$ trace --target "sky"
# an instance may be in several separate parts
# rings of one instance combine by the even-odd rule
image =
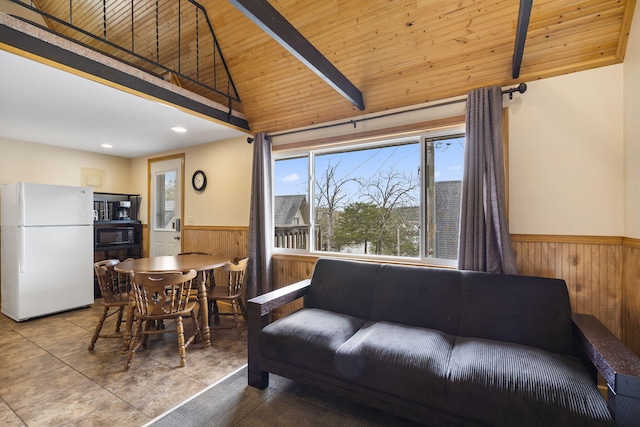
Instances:
[[[337,166],[336,173],[338,179],[348,176],[352,178],[368,178],[381,175],[386,171],[392,169],[402,174],[408,175],[413,174],[414,178],[418,177],[420,161],[420,143],[409,144],[339,153],[316,154],[316,177],[319,179],[327,169],[328,165]],[[307,157],[303,158],[280,160],[276,161],[274,171],[274,187],[275,195],[308,194],[308,162]],[[462,180],[464,146],[464,138],[435,142],[435,181]]]

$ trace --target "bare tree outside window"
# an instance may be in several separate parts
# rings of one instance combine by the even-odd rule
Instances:
[[[400,144],[369,147],[353,150],[318,154],[315,158],[316,182],[315,206],[316,250],[322,251],[384,255],[397,255],[401,252],[406,256],[419,256],[419,245],[407,252],[405,241],[412,240],[404,235],[411,230],[419,243],[419,227],[407,227],[403,216],[407,211],[400,212],[400,208],[412,208],[419,213],[419,185],[420,143],[416,140]],[[413,221],[419,224],[419,218],[417,214]],[[403,246],[402,252],[398,246]]]
[[[339,177],[337,170],[340,165],[340,160],[334,166],[330,158],[326,167],[318,179],[316,179],[316,191],[315,195],[316,199],[316,223],[320,225],[321,232],[320,236],[323,246],[322,250],[326,250],[330,251],[335,250],[339,252],[341,250],[333,245],[334,226],[337,221],[336,215],[339,210],[344,208],[345,204],[349,198],[345,188],[348,183],[354,181],[354,178],[344,177]]]
[[[360,183],[360,189],[361,197],[376,208],[377,216],[374,238],[374,253],[378,255],[395,255],[397,250],[396,238],[403,224],[403,234],[406,229],[405,219],[401,213],[401,209],[420,206],[417,191],[419,187],[419,180],[411,174],[401,173],[392,168],[390,168],[375,176],[371,177],[366,181]]]

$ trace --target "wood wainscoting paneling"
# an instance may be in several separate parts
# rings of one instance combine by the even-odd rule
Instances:
[[[640,239],[634,239],[624,238],[622,243],[623,257],[623,298],[622,307],[623,329],[623,341],[629,347],[638,355],[640,355]]]
[[[183,230],[183,252],[193,252],[200,251],[218,255],[226,256],[232,259],[237,256],[244,257],[247,255],[248,247],[248,227],[208,226],[185,226]]]
[[[236,257],[242,258],[247,256],[248,252],[248,227],[210,226],[184,226],[182,236],[183,241],[182,252],[204,252],[225,257],[232,261]],[[224,277],[224,273],[223,269],[216,269],[215,276],[216,283],[223,283]]]
[[[142,235],[143,257],[149,257],[150,251],[150,247],[149,238],[150,234],[149,229],[149,225],[147,224],[142,224]]]
[[[311,278],[315,263],[319,256],[297,255],[293,255],[275,254],[272,258],[272,277],[274,289],[280,288],[287,285],[306,279]],[[303,304],[302,300],[298,300],[285,305],[279,308],[274,311],[274,318],[283,317],[301,308]]]
[[[567,284],[573,311],[577,313],[593,314],[638,355],[640,355],[640,240],[616,237],[540,235],[511,235],[520,274],[564,279]],[[248,227],[210,227],[188,226],[183,231],[183,251],[202,251],[220,254],[232,259],[236,256],[246,256],[248,244]],[[278,288],[311,277],[317,256],[305,255],[273,254],[273,287]],[[275,313],[276,317],[284,316],[300,308],[303,302],[297,301],[284,307]]]
[[[576,313],[593,314],[613,333],[622,340],[623,336],[622,310],[623,290],[622,238],[614,237],[538,235],[512,235],[518,269],[518,273],[524,275],[548,277],[563,279],[567,283],[572,309]]]

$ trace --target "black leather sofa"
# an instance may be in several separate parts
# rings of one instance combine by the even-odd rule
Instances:
[[[248,300],[249,384],[258,388],[267,388],[269,372],[367,404],[428,425],[577,426],[638,425],[640,418],[640,360],[592,316],[572,315],[566,284],[563,280],[330,259],[318,259],[312,278]],[[270,314],[275,308],[301,297],[305,298],[303,309],[270,323]],[[600,371],[608,385],[608,400],[604,398],[596,383],[596,370]]]

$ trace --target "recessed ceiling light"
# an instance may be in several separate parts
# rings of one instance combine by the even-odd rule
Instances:
[[[113,145],[109,144],[101,144],[101,147],[109,149],[113,148]]]
[[[176,126],[177,127],[172,127],[171,130],[178,133],[184,133],[188,131],[186,129],[182,127]]]

